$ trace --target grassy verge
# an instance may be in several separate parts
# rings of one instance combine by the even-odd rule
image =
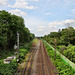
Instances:
[[[9,56],[14,55],[15,50],[12,51],[4,50],[0,52],[0,75],[15,75],[13,74],[17,71],[16,70],[17,65],[16,60],[11,60],[13,61],[9,64],[5,64],[4,65],[3,60]]]
[[[49,47],[45,44],[48,54],[53,62],[53,63],[56,67],[59,73],[59,75],[75,75],[75,72],[69,65],[64,63],[64,62],[59,55],[56,55],[56,60],[54,60],[55,54],[56,53],[52,50],[53,49]]]

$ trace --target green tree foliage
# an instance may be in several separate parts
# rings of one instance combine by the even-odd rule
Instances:
[[[70,60],[75,63],[75,29],[73,27],[70,27],[63,29],[60,31],[60,30],[57,32],[52,32],[49,34],[45,36],[44,37],[45,40],[54,47],[55,47],[55,43],[54,40],[56,37],[56,48],[59,52],[65,56]]]
[[[23,18],[15,15],[11,15],[11,13],[9,13],[4,10],[0,11],[0,48],[3,49],[10,49],[8,50],[13,49],[14,43],[15,45],[16,41],[17,37],[16,39],[17,34],[16,36],[18,30],[19,34],[20,32],[20,43],[28,42],[29,38],[31,40],[32,40],[34,36],[33,35],[32,37],[30,32],[29,29],[25,27],[24,20]],[[31,39],[30,38],[31,36]]]
[[[72,27],[68,27],[70,28],[63,29],[61,33],[61,38],[60,36],[61,42],[60,40],[61,43],[66,45],[70,44],[74,44],[75,46],[75,41],[74,43],[75,39],[75,29]]]
[[[56,37],[57,41],[57,45],[64,45],[69,46],[67,45],[71,44],[75,45],[75,41],[74,43],[75,39],[75,29],[73,27],[69,27],[64,29],[63,28],[60,32],[60,30],[57,32],[52,32],[49,34],[44,36],[44,39],[48,41],[47,42],[51,43],[49,44],[54,44],[54,42],[53,42]]]

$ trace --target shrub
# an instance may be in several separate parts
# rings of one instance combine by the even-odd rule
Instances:
[[[16,60],[14,60],[9,64],[0,63],[0,75],[14,75],[17,69],[17,65]]]
[[[48,52],[48,54],[51,58],[54,64],[58,70],[59,74],[60,75],[74,75],[75,73],[75,72],[68,64],[64,63],[60,56],[56,54],[56,60],[54,60],[55,53],[54,55],[55,52],[52,50],[47,50]],[[48,48],[47,47],[47,49],[48,49]],[[73,49],[74,49],[74,48],[73,47]]]

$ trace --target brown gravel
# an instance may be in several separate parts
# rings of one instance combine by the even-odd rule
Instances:
[[[58,74],[56,68],[53,64],[49,57],[48,58],[47,52],[44,45],[42,41],[39,40],[39,41],[36,48],[37,48],[37,50],[35,54],[33,63],[31,73],[31,75],[57,75]]]

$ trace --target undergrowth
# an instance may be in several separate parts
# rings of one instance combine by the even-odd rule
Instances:
[[[52,50],[53,49],[49,47],[45,44],[48,54],[53,62],[53,63],[56,67],[58,71],[59,75],[75,75],[75,70],[71,68],[68,64],[64,63],[64,62],[59,55],[56,54],[56,60],[54,60],[55,56],[55,52]]]

